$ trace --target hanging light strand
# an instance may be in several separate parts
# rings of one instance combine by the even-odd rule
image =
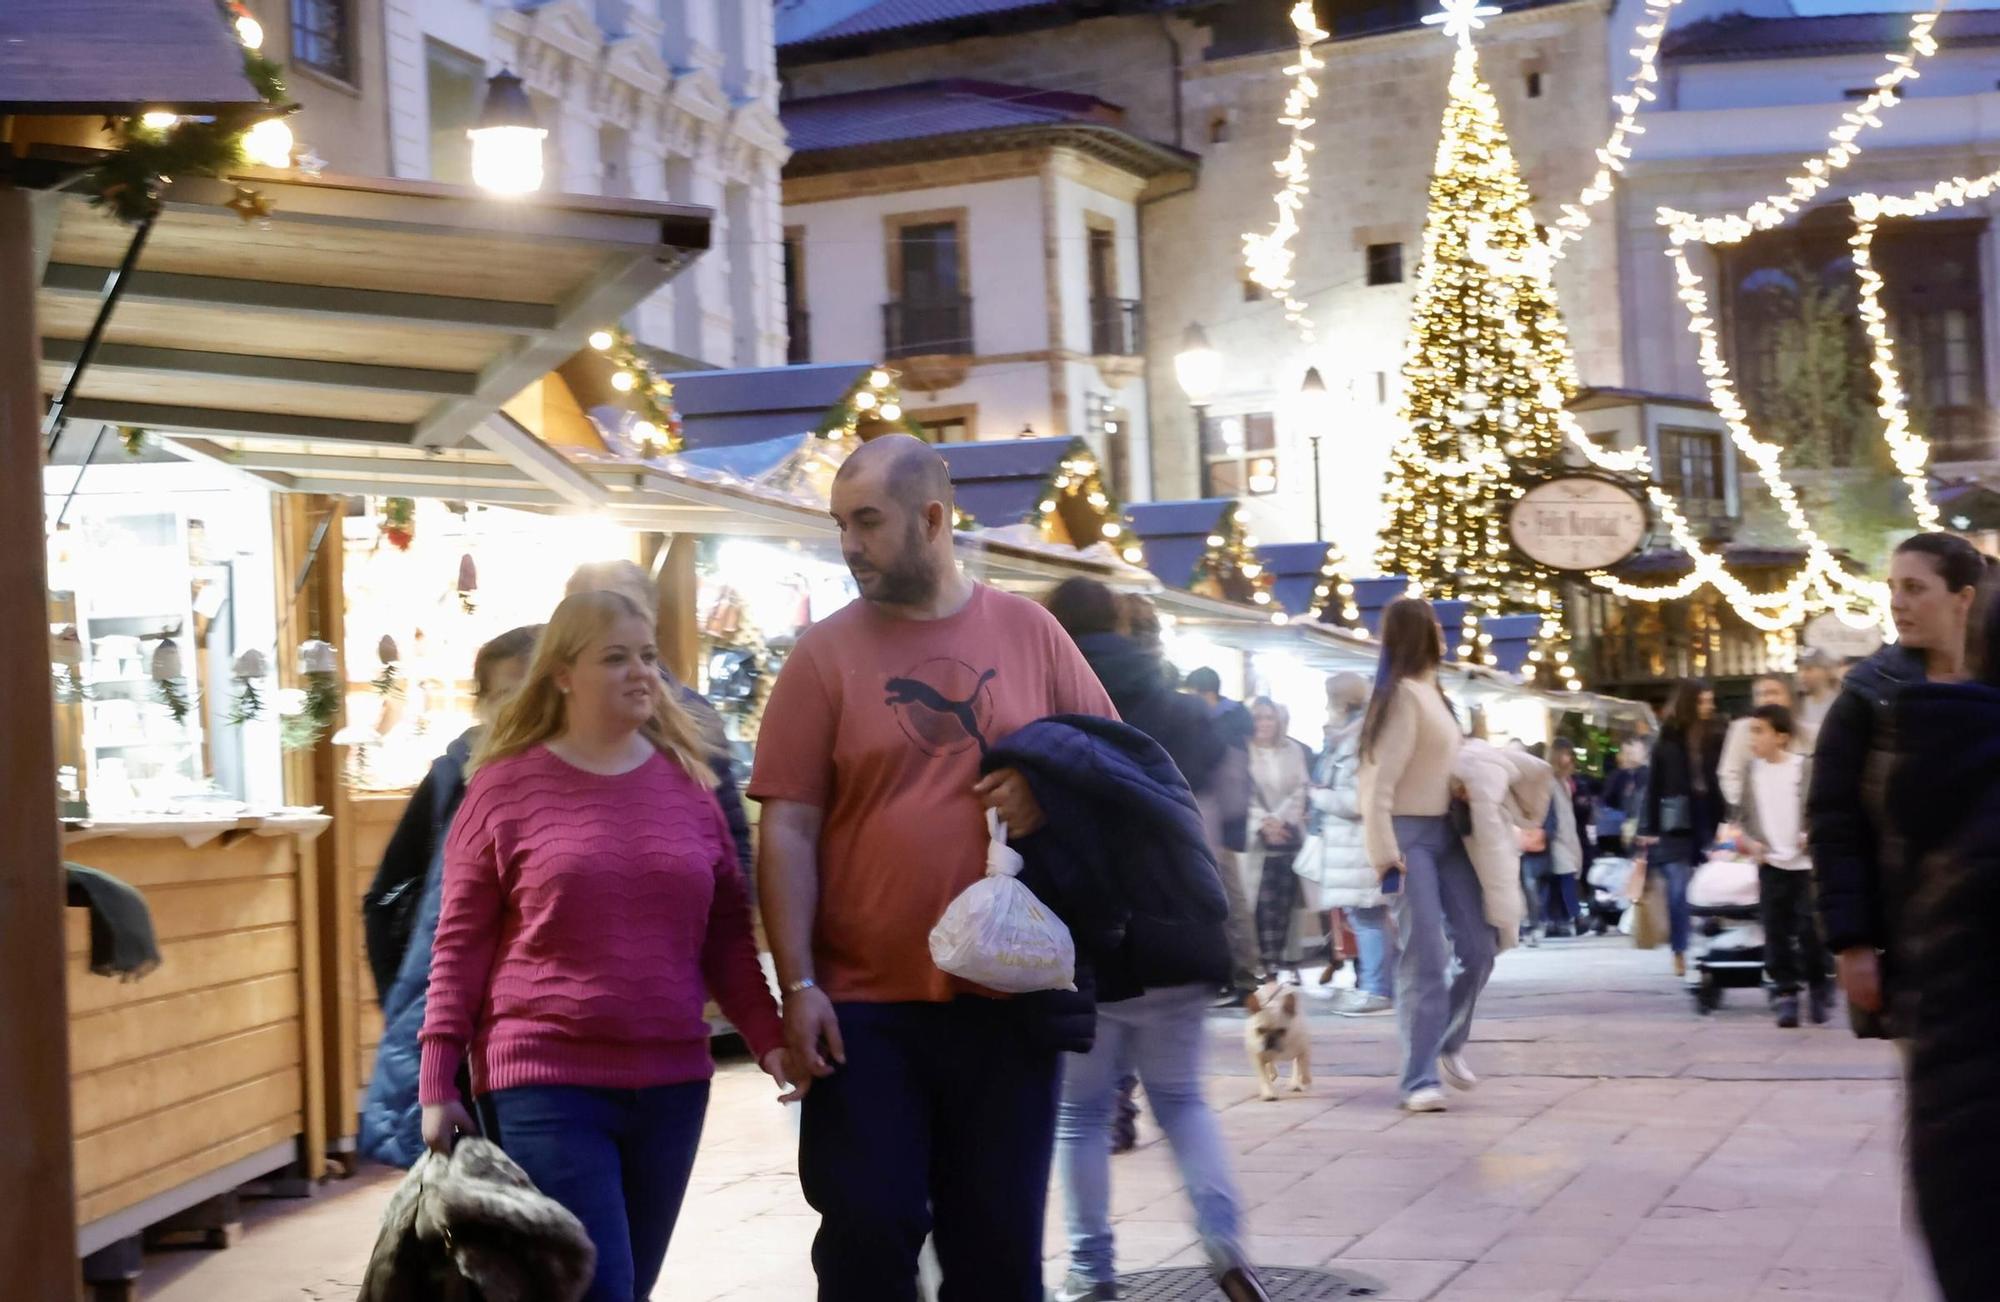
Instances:
[[[1935,54],[1939,45],[1932,30],[1939,16],[1939,7],[1912,16],[1907,49],[1887,56],[1890,68],[1875,79],[1875,90],[1843,114],[1839,125],[1830,133],[1831,143],[1822,155],[1804,161],[1799,174],[1787,179],[1787,190],[1758,200],[1742,212],[1706,217],[1664,206],[1658,210],[1659,224],[1669,227],[1671,240],[1677,245],[1692,242],[1711,244],[1736,243],[1759,231],[1777,228],[1830,186],[1834,174],[1863,151],[1856,141],[1863,131],[1881,127],[1883,116],[1901,102],[1900,85],[1919,76],[1918,62]]]
[[[1878,379],[1878,413],[1883,419],[1883,437],[1905,486],[1920,529],[1933,532],[1941,527],[1940,514],[1929,493],[1930,442],[1911,429],[1907,393],[1903,386],[1881,296],[1885,283],[1873,260],[1873,240],[1881,217],[1918,217],[1937,212],[1945,205],[1957,206],[1990,196],[2000,185],[2000,171],[1972,180],[1958,177],[1908,196],[1888,197],[1867,193],[1851,196],[1857,231],[1850,241],[1860,290],[1859,313],[1873,350],[1871,368]]]
[[[1309,157],[1314,147],[1305,135],[1315,122],[1310,112],[1319,92],[1316,74],[1325,65],[1313,48],[1329,34],[1318,26],[1312,0],[1299,0],[1290,13],[1297,40],[1297,60],[1283,70],[1292,82],[1277,122],[1290,130],[1287,153],[1272,166],[1282,183],[1272,198],[1278,213],[1269,230],[1244,234],[1244,258],[1248,277],[1278,300],[1306,345],[1316,342],[1316,333],[1305,303],[1293,295],[1295,253],[1290,244],[1299,231],[1298,215],[1310,191]]]
[[[1656,100],[1658,54],[1673,10],[1682,0],[1646,0],[1646,19],[1634,30],[1640,44],[1628,52],[1637,60],[1625,93],[1612,98],[1620,115],[1604,145],[1595,153],[1600,167],[1573,203],[1561,205],[1559,218],[1551,226],[1545,243],[1551,260],[1561,260],[1568,245],[1577,240],[1592,221],[1588,210],[1610,198],[1631,154],[1630,138],[1644,133],[1637,120],[1642,106]]]

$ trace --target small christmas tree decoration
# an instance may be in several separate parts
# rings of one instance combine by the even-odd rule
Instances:
[[[240,652],[233,664],[231,673],[237,685],[227,722],[238,727],[261,718],[265,708],[259,682],[269,676],[270,670],[268,659],[262,651],[253,648]]]
[[[380,531],[383,538],[399,550],[407,551],[414,540],[415,528],[415,504],[412,499],[401,497],[390,497],[383,500],[381,512]]]
[[[184,724],[192,711],[192,703],[183,680],[183,663],[180,648],[173,638],[162,638],[151,660],[151,676],[154,682],[154,697],[166,707],[176,724]]]

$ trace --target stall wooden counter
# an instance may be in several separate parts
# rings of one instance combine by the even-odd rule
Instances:
[[[90,924],[84,908],[66,910],[67,991],[79,1255],[90,1255],[198,1203],[296,1163],[298,1174],[317,1179],[325,1168],[317,861],[311,845],[332,820],[303,809],[264,816],[166,816],[65,824],[65,858],[103,871],[139,889],[149,907],[163,962],[137,981],[89,971]]]

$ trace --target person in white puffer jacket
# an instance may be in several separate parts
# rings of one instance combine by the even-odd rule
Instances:
[[[1380,888],[1380,880],[1367,856],[1358,787],[1360,730],[1370,691],[1368,679],[1346,672],[1326,681],[1330,719],[1326,749],[1316,761],[1309,799],[1314,828],[1322,850],[1311,872],[1322,909],[1343,911],[1356,939],[1357,985],[1344,995],[1334,1010],[1344,1016],[1378,1016],[1393,1011],[1394,974],[1397,952],[1395,933]],[[1300,863],[1301,875],[1307,875],[1307,864]]]

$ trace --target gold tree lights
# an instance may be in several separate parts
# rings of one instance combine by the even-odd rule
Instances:
[[[1514,553],[1507,533],[1506,512],[1528,483],[1560,466],[1563,444],[1562,407],[1577,388],[1574,362],[1522,178],[1490,89],[1482,80],[1469,34],[1490,9],[1455,0],[1437,18],[1459,42],[1433,175],[1404,374],[1405,399],[1387,487],[1389,510],[1377,558],[1384,572],[1407,575],[1431,596],[1468,602],[1458,645],[1490,662],[1477,621],[1485,616],[1511,612],[1543,615],[1540,640],[1548,649],[1533,663],[1557,665],[1560,678],[1574,682],[1566,656],[1555,657],[1563,625],[1552,574]]]

